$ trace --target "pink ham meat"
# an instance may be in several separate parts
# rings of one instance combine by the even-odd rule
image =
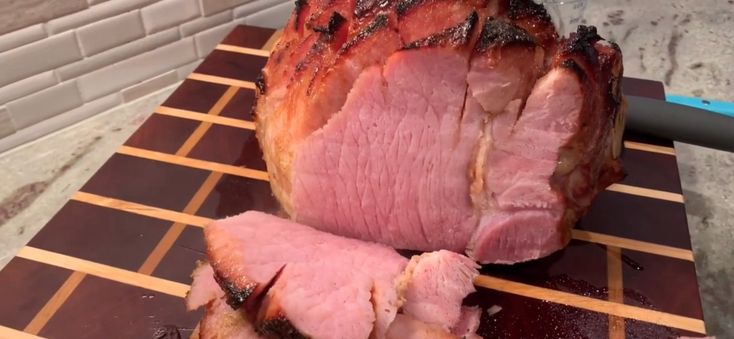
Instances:
[[[259,335],[255,330],[250,321],[246,319],[244,313],[237,310],[233,310],[226,302],[223,296],[212,300],[205,306],[205,313],[202,319],[199,328],[199,339],[265,339],[266,337]]]
[[[437,252],[426,253],[412,258],[404,271],[399,290],[404,300],[402,307],[403,313],[448,332],[452,332],[453,328],[461,322],[463,309],[460,302],[469,294],[476,291],[472,281],[477,275],[478,265],[469,258],[449,251],[442,250]],[[450,284],[446,282],[457,282]]]
[[[258,138],[266,161],[273,191],[291,219],[327,232],[404,249],[430,251],[442,249],[465,253],[481,263],[515,263],[545,256],[564,247],[570,239],[570,230],[600,191],[624,176],[618,161],[625,107],[618,82],[622,75],[621,53],[616,45],[600,39],[593,27],[582,27],[568,38],[559,38],[545,9],[530,0],[406,0],[392,1],[360,0],[354,1],[301,1],[264,69],[255,110]]]
[[[211,266],[207,263],[203,263],[199,262],[192,274],[192,286],[186,297],[186,306],[189,311],[197,309],[209,303],[210,301],[224,295],[214,279],[214,272]]]
[[[214,222],[204,229],[210,265],[199,266],[193,274],[194,280],[186,301],[190,308],[206,305],[205,321],[222,323],[236,318],[234,313],[242,319],[225,328],[251,328],[264,337],[309,338],[386,338],[398,314],[404,314],[427,328],[436,328],[448,336],[457,336],[450,332],[461,323],[461,304],[464,297],[475,290],[471,284],[478,273],[474,262],[459,254],[443,251],[416,256],[410,262],[391,248],[378,244],[340,237],[269,215],[257,212],[247,212],[241,215]],[[218,328],[209,325],[206,334],[217,338]],[[229,308],[222,308],[222,300],[226,300]]]

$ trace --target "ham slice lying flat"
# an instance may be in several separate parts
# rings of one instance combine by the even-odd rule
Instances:
[[[275,195],[293,220],[338,235],[385,244],[397,248],[427,251],[443,249],[465,253],[481,263],[515,263],[545,256],[565,246],[570,238],[570,229],[600,191],[623,176],[617,157],[621,141],[625,105],[618,84],[623,72],[619,47],[600,38],[593,27],[581,27],[568,38],[559,38],[545,9],[531,0],[469,0],[329,1],[300,1],[262,73],[256,109],[257,131]]]
[[[439,333],[441,338],[462,336],[476,332],[476,326],[466,326],[465,317],[473,311],[461,305],[463,298],[474,291],[473,280],[478,274],[476,264],[466,257],[447,251],[429,253],[407,260],[390,247],[332,235],[277,217],[257,212],[248,212],[237,216],[214,222],[204,229],[210,265],[201,265],[194,271],[192,288],[187,298],[189,309],[206,305],[206,313],[201,328],[202,338],[224,338],[226,333],[247,332],[267,337],[354,338],[398,338],[388,333],[416,327],[427,333]]]

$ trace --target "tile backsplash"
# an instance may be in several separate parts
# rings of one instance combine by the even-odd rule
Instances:
[[[59,17],[86,9],[89,5],[87,0],[0,0],[0,34],[12,32],[25,27],[44,22]]]
[[[187,76],[223,37],[238,23],[277,28],[283,24],[294,7],[291,0],[0,0],[0,153],[120,104],[140,97],[171,84]]]

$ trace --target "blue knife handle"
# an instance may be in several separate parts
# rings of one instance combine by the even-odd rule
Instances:
[[[723,101],[711,100],[706,99],[683,96],[673,95],[666,95],[666,101],[678,104],[694,107],[701,109],[710,111],[734,117],[734,103],[727,102]]]

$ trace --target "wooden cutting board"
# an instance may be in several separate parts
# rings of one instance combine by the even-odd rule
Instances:
[[[213,219],[252,209],[275,213],[279,204],[272,198],[260,150],[256,142],[250,109],[255,96],[254,83],[278,34],[269,29],[241,26],[236,28],[166,101],[0,273],[0,337],[19,338],[39,336],[57,338],[161,338],[190,337],[202,312],[185,312],[183,301],[195,261],[205,258],[201,227]],[[623,159],[629,177],[602,193],[572,234],[574,239],[567,249],[538,261],[512,266],[485,266],[469,303],[500,312],[490,315],[484,312],[479,333],[487,338],[660,338],[705,334],[693,257],[673,145],[670,141],[627,134]],[[664,99],[661,83],[625,78],[625,93]]]

